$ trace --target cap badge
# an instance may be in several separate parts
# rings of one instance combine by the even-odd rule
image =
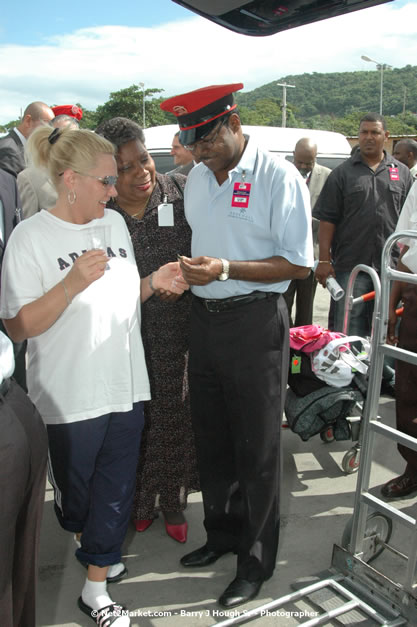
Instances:
[[[180,105],[177,105],[173,107],[173,110],[177,116],[179,116],[184,115],[188,113],[188,111],[185,107]]]

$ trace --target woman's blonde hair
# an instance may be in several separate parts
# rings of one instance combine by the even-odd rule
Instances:
[[[115,154],[115,147],[106,139],[90,130],[62,128],[52,129],[48,126],[40,126],[33,131],[28,140],[27,149],[30,153],[36,166],[46,168],[50,175],[53,184],[57,189],[61,174],[68,168],[78,172],[86,172],[95,167],[98,156],[102,154]]]

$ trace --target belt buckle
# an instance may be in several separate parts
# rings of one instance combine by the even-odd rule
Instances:
[[[209,300],[205,299],[205,305],[208,312],[213,313],[217,313],[222,310],[221,308],[221,304],[218,300],[212,299],[214,300]]]

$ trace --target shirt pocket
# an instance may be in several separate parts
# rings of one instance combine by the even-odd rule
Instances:
[[[405,198],[404,193],[404,189],[399,187],[392,183],[388,184],[389,196],[391,198],[392,206],[396,211],[399,216]]]
[[[360,210],[363,204],[366,199],[366,193],[363,187],[359,185],[351,187],[347,192],[345,196],[345,208],[351,213],[355,213]]]

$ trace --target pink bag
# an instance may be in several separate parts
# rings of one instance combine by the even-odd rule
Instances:
[[[328,344],[332,340],[344,337],[343,333],[329,331],[318,325],[311,324],[313,325],[308,325],[290,328],[290,348],[297,350],[301,350],[306,353],[310,353],[319,350]]]

